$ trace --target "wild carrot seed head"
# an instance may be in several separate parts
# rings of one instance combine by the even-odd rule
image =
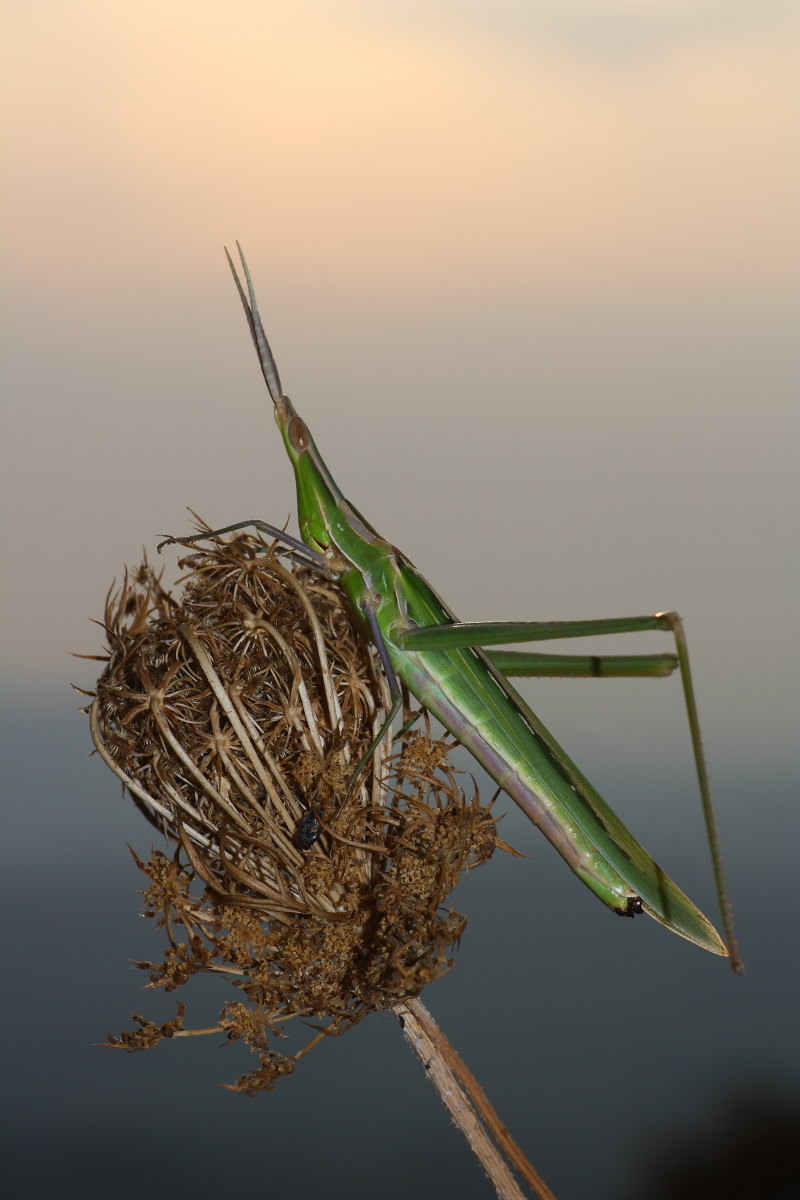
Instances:
[[[399,750],[384,741],[353,787],[352,774],[382,724],[389,693],[375,652],[366,644],[337,585],[250,535],[214,543],[191,558],[179,597],[170,594],[145,560],[107,600],[105,618],[108,660],[88,711],[96,748],[149,820],[165,834],[173,849],[137,861],[149,879],[144,910],[168,931],[169,947],[161,964],[144,963],[153,984],[173,990],[199,971],[230,970],[244,1001],[225,1005],[219,1022],[230,1038],[243,1038],[259,1055],[262,1065],[234,1086],[253,1094],[293,1068],[297,1056],[276,1054],[271,1042],[290,1016],[329,1020],[329,1032],[342,1032],[370,1012],[416,994],[451,966],[447,951],[464,929],[465,918],[443,906],[461,871],[487,860],[496,844],[494,820],[475,795],[469,800],[457,785],[445,740],[412,731]],[[139,1028],[109,1042],[137,1050],[183,1032],[183,1004],[174,1020],[159,1027],[137,1016]]]

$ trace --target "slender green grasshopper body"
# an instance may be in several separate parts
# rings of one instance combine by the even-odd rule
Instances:
[[[228,255],[296,482],[301,544],[261,521],[240,522],[215,533],[256,525],[289,543],[337,579],[381,657],[393,703],[377,741],[389,727],[401,704],[401,683],[445,726],[532,820],[578,876],[611,910],[629,917],[642,910],[674,932],[710,952],[730,956],[734,969],[740,969],[726,898],[687,651],[680,618],[674,612],[631,618],[562,622],[460,623],[407,558],[378,534],[342,494],[321,457],[308,428],[285,395],[261,321],[248,268],[240,249],[247,291]],[[709,921],[642,848],[512,686],[510,675],[665,675],[680,669],[726,937],[724,942]],[[613,657],[548,655],[486,649],[493,645],[656,629],[673,633],[676,654]],[[311,824],[304,837],[311,845]],[[194,537],[169,540],[190,543]]]

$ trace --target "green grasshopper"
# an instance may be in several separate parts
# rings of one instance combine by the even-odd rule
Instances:
[[[626,618],[573,621],[460,623],[403,553],[383,538],[342,494],[324,462],[306,425],[285,394],[263,327],[247,263],[239,246],[246,290],[226,250],[296,482],[301,543],[263,521],[245,521],[200,536],[208,537],[250,527],[262,530],[285,543],[309,563],[337,579],[379,655],[392,699],[383,727],[354,775],[388,730],[402,703],[401,683],[468,750],[494,780],[525,812],[577,875],[615,913],[631,917],[642,910],[676,934],[717,955],[729,955],[734,970],[741,970],[725,888],[685,637],[680,617],[674,612]],[[508,676],[599,675],[664,676],[678,667],[682,682],[725,936],[724,942],[710,922],[643,849],[512,686]],[[638,656],[577,656],[489,650],[492,645],[659,629],[673,634],[676,653]],[[310,848],[320,829],[313,813],[302,833],[304,850]],[[169,539],[190,545],[197,537]]]

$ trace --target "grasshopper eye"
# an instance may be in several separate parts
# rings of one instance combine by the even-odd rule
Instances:
[[[288,431],[289,440],[295,450],[300,451],[307,448],[310,440],[307,428],[303,420],[299,416],[294,415],[289,422]]]

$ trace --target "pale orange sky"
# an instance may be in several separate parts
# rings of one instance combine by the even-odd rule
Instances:
[[[797,66],[791,6],[689,2],[425,5],[297,3],[75,3],[11,4],[9,56],[12,268],[96,278],[150,272],[152,256],[167,253],[192,271],[199,244],[215,245],[235,224],[254,259],[267,253],[297,279],[322,272],[372,290],[416,288],[422,262],[429,277],[456,287],[477,274],[518,289],[606,285],[620,271],[649,287],[779,290],[789,281],[785,236],[800,203],[797,159],[789,154]]]
[[[85,619],[97,613],[110,578],[159,532],[184,525],[187,504],[218,524],[255,514],[281,523],[295,511],[293,485],[264,397],[220,247],[238,237],[246,248],[285,385],[311,426],[334,474],[377,527],[404,548],[464,618],[591,616],[680,607],[691,623],[720,705],[733,704],[741,674],[758,679],[758,664],[730,660],[763,612],[790,614],[788,561],[798,262],[798,9],[792,4],[599,0],[419,4],[229,3],[26,3],[7,6],[5,276],[8,311],[8,545],[17,569],[8,608],[30,637],[12,639],[12,670],[23,678],[70,677],[65,648],[91,649],[96,635]],[[768,739],[785,719],[787,684],[779,684]],[[48,598],[53,572],[60,585],[55,609]]]

